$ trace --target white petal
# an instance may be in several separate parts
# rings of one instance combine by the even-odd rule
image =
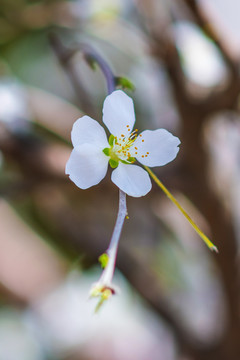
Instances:
[[[115,136],[120,137],[122,133],[125,135],[130,134],[133,128],[135,121],[135,114],[134,109],[133,100],[121,90],[117,90],[112,93],[108,96],[106,98],[103,105],[103,122],[108,128],[111,134]]]
[[[180,140],[165,129],[159,129],[152,131],[148,130],[144,131],[139,135],[134,144],[134,147],[137,147],[137,152],[139,152],[135,156],[138,161],[144,165],[152,167],[158,166],[162,166],[168,163],[173,160],[176,156],[179,150],[178,145],[180,144]]]
[[[116,185],[123,191],[130,196],[136,197],[140,197],[146,195],[151,189],[152,185],[148,173],[139,166],[135,165],[127,165],[119,162],[119,165],[112,173],[111,179],[115,185]]]
[[[109,147],[106,134],[104,128],[95,120],[87,116],[83,116],[77,120],[76,121],[73,125],[71,136],[72,142],[74,147],[87,143],[96,145],[97,146],[102,148]]]
[[[108,163],[108,157],[98,148],[89,144],[85,144],[74,148],[66,165],[65,173],[69,175],[70,179],[81,189],[85,189],[97,184],[105,177],[107,171]]]

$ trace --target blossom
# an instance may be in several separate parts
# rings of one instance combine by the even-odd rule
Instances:
[[[69,159],[66,165],[66,173],[77,186],[82,189],[86,189],[99,183],[105,176],[107,172],[108,162],[113,169],[111,177],[114,184],[127,194],[134,197],[138,197],[146,195],[151,189],[151,181],[147,172],[141,167],[135,164],[136,161],[146,166],[152,167],[165,165],[175,158],[179,150],[180,140],[165,129],[150,130],[146,130],[138,135],[138,130],[133,130],[135,119],[134,105],[132,99],[121,90],[117,90],[106,97],[103,106],[103,122],[111,134],[108,140],[105,130],[99,123],[88,116],[84,116],[80,118],[74,123],[71,135],[73,149]]]

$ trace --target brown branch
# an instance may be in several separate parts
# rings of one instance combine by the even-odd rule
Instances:
[[[76,98],[80,109],[88,114],[94,118],[96,118],[96,113],[93,104],[83,86],[77,70],[73,61],[75,55],[79,52],[79,48],[75,47],[69,48],[64,45],[57,35],[50,33],[49,36],[49,41],[53,51],[66,74],[67,75],[72,86],[75,91]]]
[[[22,192],[27,192],[31,189],[40,184],[51,182],[58,183],[66,183],[67,179],[64,173],[65,159],[68,155],[68,149],[66,145],[58,145],[57,149],[52,145],[45,143],[31,131],[25,134],[15,134],[5,128],[1,124],[0,139],[0,149],[9,167],[17,167],[17,171],[21,174],[19,179],[11,183],[11,182],[4,183],[4,179],[1,180],[0,195],[6,197],[11,197]],[[54,158],[56,151],[59,151],[60,147],[66,155],[65,157],[58,159],[59,168],[53,165],[49,158]]]
[[[193,18],[195,22],[202,30],[214,43],[221,53],[227,65],[229,70],[231,71],[232,75],[234,75],[238,74],[238,65],[231,56],[228,51],[225,45],[220,38],[214,27],[209,21],[203,10],[199,5],[196,0],[183,0],[183,1],[188,7],[192,14]]]
[[[223,110],[230,109],[236,109],[238,105],[238,98],[240,90],[240,83],[239,66],[238,62],[233,59],[217,34],[210,25],[196,1],[192,0],[183,0],[191,12],[192,17],[205,33],[212,39],[222,55],[227,67],[229,75],[224,87],[218,88],[212,90],[211,94],[203,98],[196,97],[187,90],[187,80],[183,72],[181,62],[173,36],[171,34],[171,24],[166,25],[164,31],[159,32],[158,28],[151,27],[149,23],[149,33],[151,44],[151,52],[155,58],[164,63],[171,83],[174,84],[173,91],[178,104],[187,108],[189,112],[201,114],[201,116],[198,116],[198,121],[204,121],[207,115]]]
[[[200,6],[198,4],[196,0],[183,0],[188,7],[192,14],[193,18],[197,24],[201,29],[214,43],[220,52],[225,62],[227,69],[229,73],[229,77],[225,87],[221,90],[217,89],[209,96],[201,102],[200,107],[203,113],[208,114],[208,116],[210,112],[217,112],[225,109],[236,108],[238,100],[240,89],[239,61],[237,61],[232,57],[224,43],[222,41]]]

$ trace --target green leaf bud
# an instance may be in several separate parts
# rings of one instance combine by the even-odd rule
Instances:
[[[110,148],[105,148],[104,147],[103,152],[106,156],[110,156]]]
[[[113,146],[114,140],[115,139],[114,135],[111,134],[108,141],[110,146]]]
[[[116,168],[118,165],[118,161],[111,159],[110,158],[109,163],[112,169],[113,167],[113,169]]]
[[[107,266],[109,259],[109,257],[107,253],[103,253],[103,254],[99,256],[98,261],[100,262],[101,266],[103,269]]]
[[[115,82],[116,86],[118,86],[124,89],[128,89],[132,91],[136,90],[135,89],[135,87],[133,83],[126,77],[115,77]]]

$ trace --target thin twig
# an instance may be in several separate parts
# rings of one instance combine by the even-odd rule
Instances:
[[[107,84],[107,88],[108,94],[111,94],[115,89],[116,88],[115,83],[115,77],[110,67],[104,59],[90,46],[86,44],[79,44],[78,46],[78,50],[80,50],[83,54],[86,60],[88,61],[97,63],[103,74],[105,78]]]
[[[118,246],[123,226],[126,217],[127,211],[126,199],[126,195],[123,191],[119,190],[119,208],[117,218],[111,239],[109,246],[107,250],[107,253],[109,257],[109,262],[105,270],[102,275],[101,280],[104,282],[105,279],[108,279],[113,277],[114,270],[116,261]]]

